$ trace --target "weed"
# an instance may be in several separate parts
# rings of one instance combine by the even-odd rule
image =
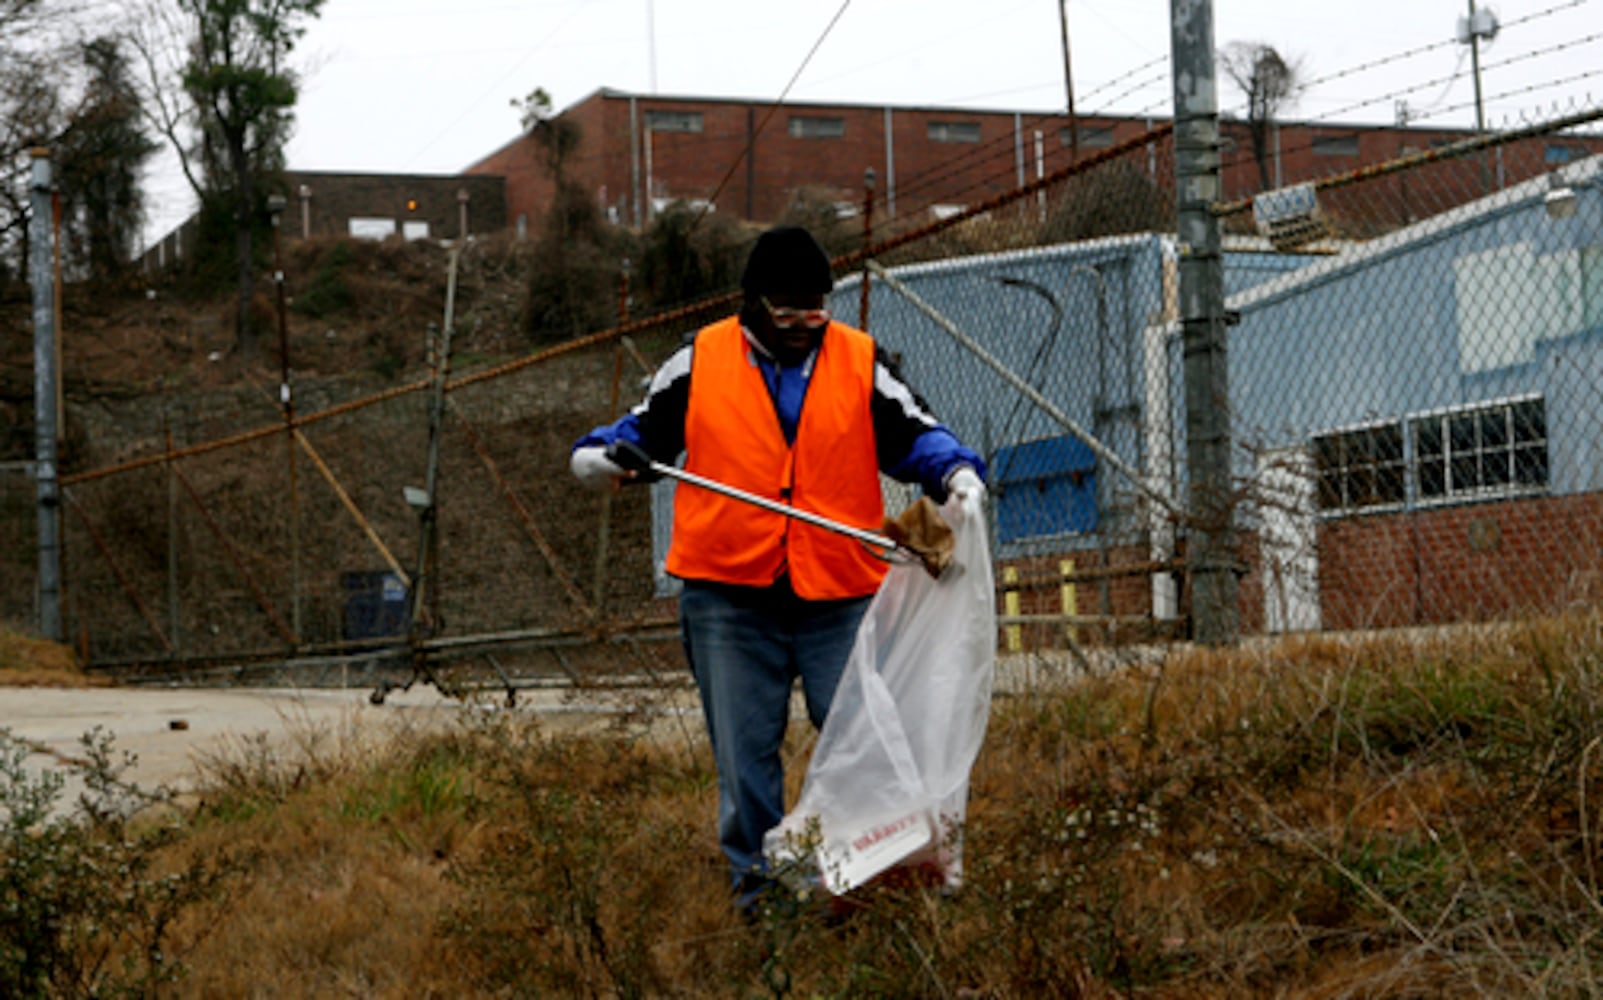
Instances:
[[[345,274],[354,263],[354,254],[349,240],[341,240],[332,244],[320,257],[305,288],[295,295],[292,308],[302,315],[313,318],[324,318],[348,309],[354,304],[354,297],[346,281]]]
[[[716,789],[707,748],[621,736],[557,738],[520,712],[474,713],[477,723],[361,751],[309,738],[289,750],[243,742],[205,795],[204,822],[185,824],[151,870],[182,872],[201,843],[254,844],[264,860],[245,873],[241,906],[205,911],[207,937],[180,920],[191,977],[170,986],[176,995],[765,996],[997,997],[1584,996],[1599,992],[1603,762],[1603,631],[1592,617],[1446,636],[1335,637],[1226,651],[1176,652],[1161,666],[1161,685],[1146,668],[1014,694],[995,703],[962,834],[967,880],[954,891],[897,876],[879,879],[839,900],[795,884],[771,892],[757,921],[741,921],[728,896],[726,866],[715,845]],[[95,938],[78,934],[61,946],[76,964],[94,960]],[[124,938],[103,968],[140,956],[143,938]]]
[[[62,800],[68,778],[52,768],[33,775],[26,764],[31,750],[7,730],[0,730],[0,958],[0,995],[11,997],[145,995],[179,980],[184,967],[170,948],[173,925],[187,911],[216,896],[239,869],[240,859],[224,854],[191,857],[182,868],[170,871],[163,862],[165,852],[181,840],[185,827],[165,808],[165,822],[134,822],[152,808],[170,805],[169,792],[148,792],[122,779],[133,758],[113,754],[111,736],[98,728],[81,738],[84,759],[65,768],[84,783],[76,816],[64,813]]]

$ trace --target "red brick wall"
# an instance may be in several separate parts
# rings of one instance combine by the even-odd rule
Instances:
[[[1322,622],[1325,629],[1381,628],[1491,620],[1547,613],[1603,602],[1603,492],[1581,495],[1461,504],[1412,512],[1331,519],[1318,525],[1318,575]],[[1094,570],[1102,564],[1099,552],[1088,551],[999,562],[996,568],[999,615],[1007,592],[1016,591],[1023,614],[1060,614],[1060,560],[1073,558],[1077,571]],[[1077,583],[1078,614],[1151,615],[1151,577],[1139,575],[1108,580],[1108,603],[1104,606],[1100,581]],[[1259,634],[1264,628],[1263,578],[1257,534],[1245,533],[1239,540],[1245,572],[1238,593],[1242,634]],[[1026,649],[1060,648],[1062,626],[1024,625],[1020,634]],[[1120,547],[1108,552],[1112,566],[1144,563],[1149,558],[1145,547]],[[1188,588],[1181,586],[1181,614],[1190,614]],[[1080,641],[1096,641],[1094,630],[1081,629]],[[1005,581],[1010,567],[1019,575],[1017,584]]]
[[[569,166],[576,180],[625,225],[634,225],[636,192],[645,190],[645,120],[647,111],[691,111],[703,115],[702,133],[652,133],[651,173],[658,197],[714,200],[718,211],[765,222],[780,215],[798,188],[817,187],[836,192],[840,201],[860,204],[865,169],[875,169],[879,198],[893,192],[898,217],[922,214],[933,204],[971,205],[1014,188],[1018,180],[1015,126],[1022,126],[1025,180],[1035,178],[1034,132],[1042,132],[1043,170],[1048,173],[1069,164],[1070,151],[1063,141],[1064,115],[903,107],[892,109],[894,186],[886,175],[885,108],[841,105],[793,105],[777,108],[758,102],[661,97],[600,91],[562,113],[582,129],[581,150]],[[1439,142],[1464,139],[1469,133],[1287,123],[1279,133],[1280,182],[1292,184],[1350,170]],[[1321,205],[1333,216],[1346,217],[1360,211],[1387,225],[1434,213],[1481,194],[1479,158],[1435,163],[1353,191],[1350,205],[1340,191],[1321,196]],[[509,225],[522,215],[534,226],[550,198],[550,188],[532,139],[520,136],[467,170],[507,177]],[[1235,147],[1224,154],[1222,172],[1226,201],[1249,196],[1263,187],[1244,127],[1226,122],[1222,131]],[[1551,141],[1603,153],[1603,139],[1568,137],[1527,139],[1508,148],[1502,160],[1503,180],[1511,184],[1543,169],[1542,148]],[[788,131],[789,118],[799,115],[839,117],[845,120],[845,135],[836,139],[795,138]],[[1081,131],[1111,129],[1115,143],[1140,135],[1158,120],[1083,117]],[[980,125],[980,143],[934,142],[928,135],[930,122],[972,122]],[[1353,139],[1357,155],[1325,155],[1314,150],[1315,138]],[[1154,165],[1163,182],[1172,174],[1172,161],[1165,156]],[[1363,227],[1344,217],[1344,231],[1357,236]],[[631,99],[636,116],[631,133]],[[1096,151],[1086,144],[1082,156]]]
[[[716,210],[759,222],[777,218],[800,188],[821,188],[854,205],[861,202],[865,170],[873,168],[881,197],[888,190],[884,107],[829,105],[789,105],[775,109],[761,103],[635,96],[635,133],[640,148],[631,150],[630,96],[601,91],[563,112],[581,128],[581,150],[570,165],[573,176],[625,225],[633,224],[635,190],[645,193],[645,120],[648,111],[691,111],[704,116],[701,133],[653,132],[651,138],[651,177],[658,198],[715,199]],[[1013,189],[1017,181],[1014,114],[960,110],[894,108],[892,117],[897,214],[920,213],[933,203],[972,204]],[[549,200],[551,188],[533,139],[518,137],[466,170],[507,177],[509,225],[525,214],[533,227]],[[1043,131],[1043,169],[1048,173],[1069,163],[1069,151],[1060,138],[1067,118],[1025,113],[1025,180],[1035,177],[1034,129]],[[844,118],[845,136],[830,139],[793,137],[788,124],[793,115]],[[981,126],[980,143],[932,141],[927,134],[930,122],[975,122]],[[1145,132],[1145,121],[1086,118],[1081,128],[1113,128],[1115,142]]]
[[[518,227],[520,216],[531,229],[544,211],[552,195],[552,186],[537,156],[538,147],[531,141],[521,138],[506,145],[470,167],[465,172],[471,175],[491,175],[505,178],[506,202],[506,225],[511,228]]]
[[[294,237],[302,235],[302,202],[299,191],[303,185],[311,192],[306,202],[312,235],[346,235],[350,217],[376,217],[396,219],[398,235],[402,221],[427,221],[431,239],[455,239],[461,235],[459,192],[468,191],[468,229],[470,234],[501,232],[506,226],[506,182],[499,176],[406,175],[288,172],[288,201],[283,222],[285,235]],[[417,203],[415,208],[408,208],[408,201]]]
[[[1577,602],[1594,603],[1603,598],[1603,494],[1589,494],[1453,506],[1411,514],[1345,518],[1324,522],[1319,529],[1320,576],[1324,623],[1327,629],[1483,620],[1535,612],[1557,612]]]

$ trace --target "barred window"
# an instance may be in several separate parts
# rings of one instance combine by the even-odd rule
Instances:
[[[1315,155],[1327,156],[1356,157],[1359,153],[1359,143],[1358,136],[1354,134],[1340,135],[1317,136],[1313,138],[1311,148]]]
[[[1400,505],[1405,499],[1405,485],[1402,423],[1397,421],[1313,436],[1313,449],[1317,479],[1317,497],[1319,510],[1334,512],[1349,511],[1370,507]]]
[[[840,138],[845,136],[845,119],[840,117],[798,116],[789,117],[788,129],[789,135],[794,138]]]
[[[981,139],[981,130],[979,122],[949,122],[933,121],[928,124],[927,133],[929,141],[953,143],[978,143]]]
[[[1090,148],[1104,148],[1111,147],[1114,142],[1114,132],[1113,127],[1083,126],[1078,129],[1078,146],[1083,149]],[[1062,128],[1060,132],[1060,141],[1062,146],[1067,147],[1071,145],[1072,134],[1070,128]]]
[[[648,129],[655,132],[701,133],[703,129],[703,115],[698,112],[647,110],[644,115]]]
[[[1418,496],[1422,501],[1508,495],[1544,489],[1550,481],[1544,399],[1529,397],[1506,402],[1437,412],[1411,418],[1414,446]]]

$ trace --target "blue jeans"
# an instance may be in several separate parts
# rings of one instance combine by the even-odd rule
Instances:
[[[815,729],[823,724],[870,597],[813,602],[796,597],[786,577],[769,588],[752,588],[686,580],[679,602],[682,643],[699,690],[719,780],[719,842],[731,866],[732,883],[737,894],[756,886],[766,872],[761,840],[784,816],[784,779],[781,749],[787,726],[792,685],[800,677],[809,717]]]

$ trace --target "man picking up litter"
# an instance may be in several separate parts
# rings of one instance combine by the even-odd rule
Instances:
[[[759,236],[742,276],[744,299],[740,312],[699,330],[657,370],[645,399],[623,418],[581,437],[571,454],[571,470],[582,480],[607,486],[634,477],[608,454],[620,442],[636,446],[657,462],[671,464],[683,453],[685,471],[849,525],[876,531],[884,524],[879,473],[919,486],[938,504],[950,493],[983,495],[984,462],[935,418],[867,333],[832,320],[824,297],[834,286],[828,258],[809,232],[797,227],[777,227]],[[677,491],[667,571],[685,583],[679,603],[683,647],[699,690],[719,778],[719,842],[730,864],[736,904],[749,911],[769,882],[762,837],[784,817],[782,750],[793,681],[800,679],[811,724],[822,727],[865,610],[888,568],[858,541],[710,490],[682,486]]]

